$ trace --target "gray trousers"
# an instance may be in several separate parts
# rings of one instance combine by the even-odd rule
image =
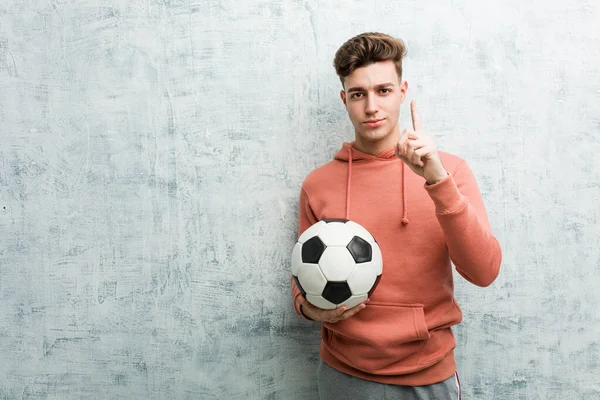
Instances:
[[[413,387],[409,386],[389,385],[365,380],[348,375],[337,370],[320,360],[317,370],[317,380],[319,396],[320,400],[404,400],[460,400],[460,388],[457,375],[454,375],[442,382],[430,385]]]

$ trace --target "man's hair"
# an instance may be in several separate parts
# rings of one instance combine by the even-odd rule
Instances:
[[[406,54],[406,48],[405,44],[401,39],[377,32],[368,32],[357,35],[345,42],[337,51],[335,55],[333,65],[343,85],[344,83],[344,78],[351,74],[354,70],[378,62],[391,60],[395,64],[399,80],[402,80],[402,62],[403,58]]]

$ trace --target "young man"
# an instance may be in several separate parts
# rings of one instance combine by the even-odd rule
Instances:
[[[302,184],[299,205],[299,235],[317,221],[330,218],[351,219],[365,227],[377,239],[383,255],[383,275],[371,298],[351,309],[322,310],[308,303],[291,279],[295,312],[308,319],[321,322],[320,363],[317,372],[320,399],[460,399],[460,390],[453,349],[456,344],[451,327],[461,322],[462,313],[454,298],[451,260],[461,276],[477,286],[488,286],[496,279],[501,263],[501,248],[490,228],[483,201],[474,177],[468,165],[459,157],[438,151],[432,138],[425,134],[414,100],[411,104],[412,128],[400,132],[398,118],[409,86],[402,78],[402,60],[406,52],[402,40],[378,33],[364,33],[348,40],[335,54],[334,65],[342,84],[341,97],[355,130],[355,142],[343,144],[332,161],[311,172]]]

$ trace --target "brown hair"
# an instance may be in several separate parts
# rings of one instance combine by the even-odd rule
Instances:
[[[402,62],[403,58],[406,54],[406,46],[402,40],[382,33],[374,32],[365,32],[354,37],[345,42],[337,51],[335,55],[333,65],[343,85],[344,83],[344,78],[351,74],[354,70],[378,62],[391,60],[395,64],[399,80],[402,78]]]

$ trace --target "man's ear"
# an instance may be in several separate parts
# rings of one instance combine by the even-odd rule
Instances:
[[[402,81],[400,85],[401,99],[401,103],[403,103],[406,97],[408,89],[408,83],[405,79],[405,81]]]
[[[340,91],[340,95],[341,99],[345,106],[347,105],[346,102],[346,95],[344,90],[343,89]]]

